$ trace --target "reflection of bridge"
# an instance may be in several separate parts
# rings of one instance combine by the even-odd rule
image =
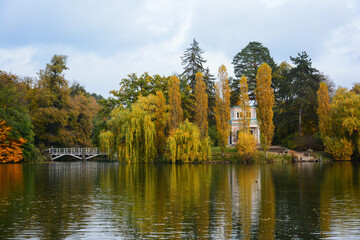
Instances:
[[[49,154],[50,160],[54,160],[64,156],[71,156],[84,161],[95,157],[101,155],[107,155],[107,154],[99,152],[97,148],[50,148],[46,150]]]

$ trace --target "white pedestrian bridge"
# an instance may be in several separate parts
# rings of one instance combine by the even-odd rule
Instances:
[[[48,152],[50,159],[53,160],[60,158],[64,156],[71,156],[78,159],[86,161],[86,160],[102,155],[108,155],[105,153],[99,152],[97,148],[50,148],[45,150],[45,152]]]

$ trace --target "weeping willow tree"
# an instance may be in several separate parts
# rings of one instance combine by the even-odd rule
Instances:
[[[108,131],[102,132],[99,137],[102,151],[106,151],[113,157],[117,157],[120,161],[133,162],[146,162],[153,161],[157,156],[157,143],[156,130],[162,129],[164,131],[163,126],[163,122],[166,121],[166,113],[164,116],[159,113],[159,109],[166,110],[166,106],[163,106],[164,102],[163,96],[160,94],[156,95],[158,96],[152,95],[145,97],[140,96],[137,102],[132,105],[130,109],[124,109],[117,108],[112,111],[110,120],[108,122]],[[161,115],[161,121],[157,121],[156,117]],[[162,108],[159,108],[158,104],[162,104]],[[157,127],[158,123],[162,125]]]
[[[199,128],[194,124],[187,121],[180,123],[179,127],[172,132],[168,139],[168,153],[167,157],[173,164],[177,161],[185,163],[199,161],[197,162],[205,161],[211,153],[210,142],[209,138],[201,138]]]

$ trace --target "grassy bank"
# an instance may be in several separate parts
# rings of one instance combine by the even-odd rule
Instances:
[[[268,156],[269,157],[265,158],[265,152],[260,150],[258,150],[256,155],[254,159],[250,160],[247,160],[241,157],[237,152],[235,147],[227,147],[224,154],[223,152],[222,154],[220,147],[212,147],[211,163],[212,162],[221,162],[242,163],[282,163],[291,162],[291,160],[290,156],[287,156],[279,155],[275,153],[268,152]]]

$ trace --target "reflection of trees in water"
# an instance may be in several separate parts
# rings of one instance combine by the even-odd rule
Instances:
[[[276,208],[276,225],[275,236],[280,239],[297,238],[311,239],[320,237],[319,230],[319,222],[318,218],[319,210],[319,191],[322,173],[324,170],[324,165],[316,163],[300,163],[302,164],[280,165],[273,165],[272,170],[272,175],[274,180]]]
[[[244,239],[250,239],[257,236],[261,239],[271,239],[274,237],[275,217],[274,189],[270,171],[266,166],[252,165],[242,165],[233,168],[234,172],[232,178],[234,179],[233,183],[232,197],[233,205],[232,214],[233,218],[232,222],[233,228],[232,237]]]
[[[209,181],[211,167],[204,165],[163,165],[139,164],[137,165],[120,165],[116,174],[117,178],[111,177],[103,177],[101,178],[109,183],[101,182],[103,193],[113,199],[110,204],[112,224],[118,229],[124,229],[125,236],[134,237],[145,237],[158,235],[177,238],[185,236],[192,237],[202,237],[208,234],[207,228],[209,223],[208,211]],[[103,187],[110,184],[110,190],[103,188]],[[113,186],[120,186],[118,189]]]
[[[23,164],[6,164],[4,165],[0,165],[0,236],[4,237],[11,236],[16,232],[14,221],[15,216],[20,215],[19,211],[19,207],[21,203],[22,194],[24,191],[24,187]]]
[[[10,194],[14,194],[17,192],[22,192],[23,190],[23,165],[21,164],[3,164],[5,165],[0,165],[0,194],[4,197],[9,195]]]
[[[154,237],[181,238],[249,239],[254,238],[264,239],[315,238],[335,236],[336,232],[343,234],[358,230],[357,224],[360,220],[359,177],[359,165],[347,162],[330,164],[258,165],[222,165],[212,164],[190,165],[173,165],[101,163],[62,163],[26,165],[16,164],[0,166],[0,234],[6,238],[16,237],[23,233],[40,238],[58,238],[92,236],[92,231],[115,237],[136,238]]]
[[[270,171],[266,170],[259,172],[259,166],[253,165],[245,166],[213,165],[161,165],[139,164],[137,165],[120,165],[116,171],[105,172],[101,177],[100,185],[102,193],[112,200],[107,203],[108,209],[106,213],[110,218],[114,229],[119,229],[125,236],[139,238],[153,236],[158,237],[181,238],[211,238],[224,239],[240,237],[246,240],[257,234],[269,237],[273,236],[275,224],[274,190]],[[264,177],[260,177],[260,173],[264,173]]]
[[[271,174],[270,167],[267,165],[261,169],[261,203],[259,221],[259,239],[275,239],[275,219],[276,221],[275,214],[275,192],[274,185]]]
[[[93,177],[92,175],[93,171],[87,171],[86,164],[80,165],[56,163],[47,165],[43,164],[25,165],[12,165],[0,166],[1,172],[1,194],[6,180],[11,187],[8,196],[1,195],[0,198],[2,200],[0,216],[0,235],[6,238],[9,237],[19,236],[23,233],[35,237],[50,239],[58,239],[71,235],[71,231],[66,231],[71,228],[72,230],[81,229],[81,226],[73,226],[82,221],[87,215],[88,209],[90,202],[89,196],[92,188],[92,182],[88,179]],[[3,178],[12,172],[16,173],[16,177],[11,180]],[[10,168],[14,168],[14,171],[4,170],[4,167]],[[4,208],[4,202],[8,205]]]
[[[323,237],[340,237],[344,234],[351,236],[354,230],[358,233],[359,229],[357,226],[360,219],[360,198],[359,200],[360,192],[359,184],[360,180],[359,169],[359,165],[349,162],[343,162],[341,163],[335,163],[328,166],[325,171],[321,185],[320,202],[320,229]]]

